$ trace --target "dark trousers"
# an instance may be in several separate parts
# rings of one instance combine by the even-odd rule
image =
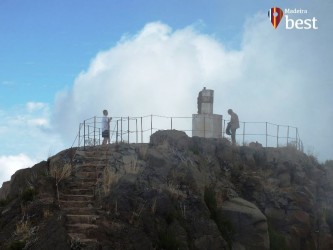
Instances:
[[[231,133],[231,137],[232,143],[234,146],[236,143],[236,138],[235,140],[236,136],[236,129],[230,129]]]
[[[226,134],[229,135],[231,135],[232,144],[235,145],[236,143],[236,138],[235,140],[236,136],[236,129],[232,128],[231,129],[231,125],[229,122],[226,129]]]

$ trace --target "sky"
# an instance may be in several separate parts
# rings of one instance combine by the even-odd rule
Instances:
[[[297,127],[304,146],[304,151],[315,156],[322,162],[333,158],[333,132],[331,128],[333,123],[333,74],[332,67],[333,21],[331,17],[333,2],[329,0],[310,1],[228,0],[167,0],[101,0],[97,1],[79,0],[0,0],[0,137],[2,142],[0,148],[0,183],[7,181],[16,170],[29,167],[71,146],[77,134],[79,125],[85,119],[95,116],[102,116],[102,109],[108,109],[111,117],[153,115],[190,117],[197,112],[197,94],[204,87],[214,90],[214,112],[228,119],[227,109],[232,108],[243,122],[267,122]],[[274,28],[267,15],[271,7],[280,7],[285,13],[278,27]],[[287,13],[286,9],[299,10],[306,13]],[[291,24],[297,20],[299,26],[291,28]]]

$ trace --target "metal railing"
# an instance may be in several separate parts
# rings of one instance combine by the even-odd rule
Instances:
[[[150,136],[155,132],[159,130],[174,130],[184,131],[188,136],[192,136],[192,117],[171,117],[156,115],[149,115],[140,117],[112,117],[110,124],[110,143],[117,143],[121,142],[130,143],[145,143],[149,142]],[[297,126],[282,125],[266,122],[244,122],[240,121],[240,127],[236,132],[236,142],[241,145],[246,145],[251,142],[257,142],[261,144],[265,147],[273,147],[292,146],[303,152],[303,144],[300,138]],[[102,141],[102,117],[93,117],[83,121],[79,126],[79,131],[77,137],[79,147],[93,146],[100,145]],[[225,130],[228,120],[222,119],[222,130],[219,138],[226,138]],[[202,130],[196,130],[196,132],[205,132]]]

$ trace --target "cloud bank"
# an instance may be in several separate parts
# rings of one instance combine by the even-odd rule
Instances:
[[[64,148],[60,136],[55,133],[50,122],[50,113],[49,104],[44,103],[29,102],[22,106],[17,106],[9,110],[0,110],[0,137],[4,146],[1,148],[0,155],[0,186],[4,180],[6,181],[10,180],[10,176],[15,173],[18,169],[31,167],[39,161],[43,160]]]
[[[0,156],[0,183],[1,187],[3,182],[8,181],[10,180],[10,176],[14,174],[17,170],[25,168],[32,167],[36,162],[28,157],[28,156],[24,154],[21,154],[17,155]]]
[[[315,31],[303,31],[279,29],[274,30],[265,14],[261,13],[251,19],[245,24],[243,38],[239,49],[228,49],[212,35],[205,34],[192,26],[174,30],[166,24],[159,22],[149,23],[135,34],[122,37],[118,43],[108,50],[97,54],[86,71],[80,73],[74,83],[73,87],[57,94],[55,102],[54,124],[70,144],[78,131],[79,122],[94,116],[102,116],[102,109],[108,109],[111,116],[139,116],[153,114],[169,116],[190,116],[196,112],[196,99],[199,91],[204,87],[215,90],[214,113],[223,114],[228,120],[227,109],[232,107],[242,121],[265,121],[298,127],[305,146],[314,147],[321,160],[333,158],[333,146],[332,141],[333,133],[329,127],[333,122],[331,93],[332,94],[331,80],[333,79],[330,59],[333,55],[330,47],[333,42],[332,34],[328,32],[333,22],[324,16],[329,13],[322,13],[322,19],[326,22],[319,22],[320,28]]]

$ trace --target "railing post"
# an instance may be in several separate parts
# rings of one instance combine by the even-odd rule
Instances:
[[[279,146],[279,125],[277,125],[277,149]]]
[[[96,130],[96,116],[94,116],[94,146],[96,146],[95,142],[96,140],[96,134],[95,136]],[[109,132],[109,134],[110,134],[110,133]]]
[[[141,143],[143,143],[143,134],[142,121],[142,117],[140,118],[141,120]]]
[[[299,149],[299,145],[298,136],[298,128],[296,128],[296,149],[300,150]]]
[[[101,128],[98,128],[98,145],[101,145],[100,139],[101,137]]]
[[[88,141],[89,143],[90,135],[89,125],[87,126],[88,128]]]
[[[243,122],[244,126],[243,124],[243,147],[245,144],[245,127],[246,125],[245,124],[247,123]]]
[[[152,126],[153,122],[153,118],[151,114],[151,134],[152,136],[152,132],[153,124]]]
[[[171,131],[173,128],[173,122],[172,124],[173,120],[172,122],[172,116],[171,118]]]
[[[266,123],[266,148],[267,148],[268,134],[268,124],[266,121],[265,125]]]
[[[116,123],[116,144],[118,144],[118,131],[119,133],[118,126],[118,121],[120,120],[117,120]]]
[[[129,143],[129,132],[130,134],[129,125],[129,115],[128,118],[128,145]]]
[[[85,119],[83,125],[84,123],[83,127],[84,125],[84,133],[83,137],[84,145],[84,151],[85,149],[85,126],[86,128],[85,123]]]
[[[288,124],[287,131],[287,147],[289,143],[289,126]]]
[[[121,116],[121,143],[123,140],[122,136],[123,134],[123,130],[122,123],[123,125],[122,120],[123,118]]]
[[[138,128],[137,117],[136,120],[136,143],[138,143]]]
[[[80,134],[81,126],[81,122],[79,125],[78,139],[78,147],[80,147]]]

